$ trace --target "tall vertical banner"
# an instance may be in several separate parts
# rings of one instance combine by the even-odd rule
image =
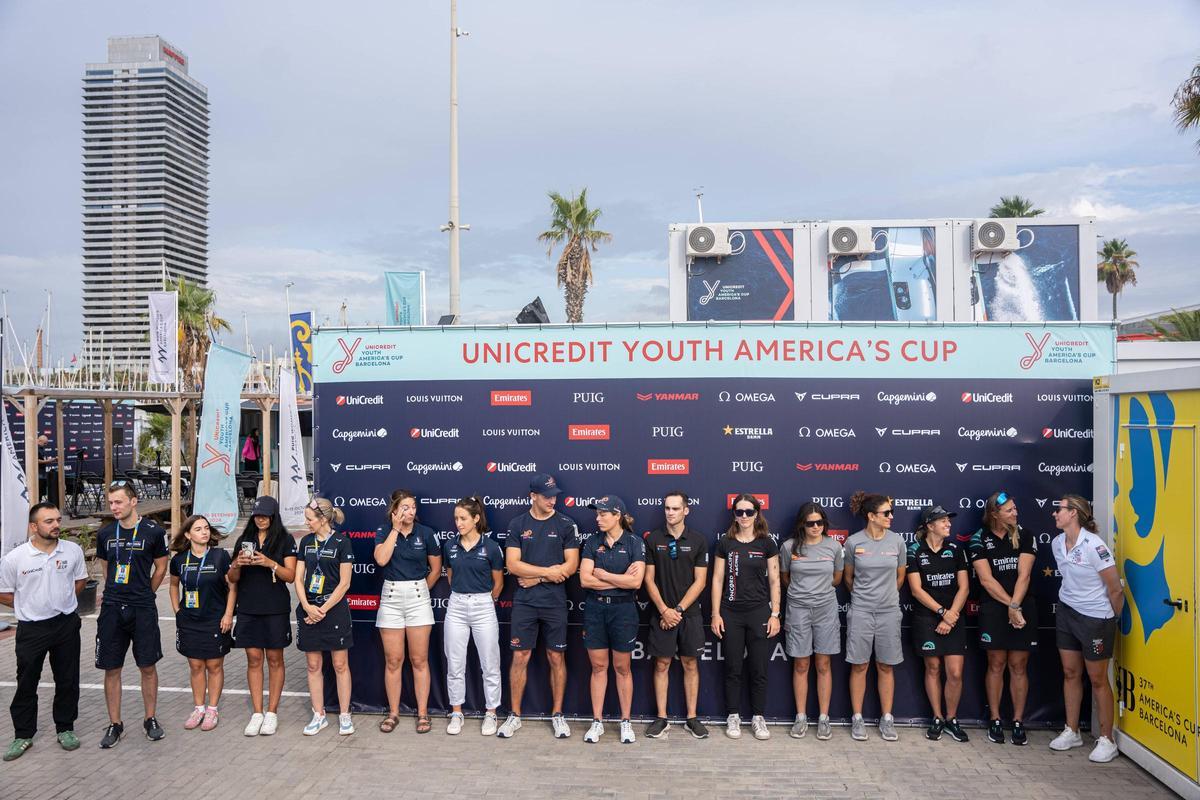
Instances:
[[[387,325],[425,325],[425,271],[412,271],[410,272],[385,272],[387,312]]]
[[[173,387],[177,385],[178,365],[178,292],[174,291],[149,292],[150,348],[150,359],[149,380],[154,383],[168,384]]]
[[[251,361],[251,356],[214,343],[210,346],[205,373],[202,414],[194,494],[194,513],[206,516],[212,525],[227,533],[236,525],[239,514],[234,468],[238,457],[237,446],[240,423],[240,395]]]
[[[295,392],[302,394],[312,394],[312,311],[294,313],[290,315],[290,347],[292,355],[292,364],[295,377]]]
[[[2,449],[0,467],[0,523],[0,557],[15,547],[25,542],[28,536],[28,516],[30,505],[30,499],[25,473],[21,466],[10,430],[6,414],[0,414],[0,426],[2,426]]]
[[[300,526],[304,520],[304,508],[308,501],[307,476],[299,417],[295,383],[287,378],[281,374],[279,384],[280,431],[279,454],[279,500],[281,519],[286,526]]]

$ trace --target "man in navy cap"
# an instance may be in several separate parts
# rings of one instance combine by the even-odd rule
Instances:
[[[535,474],[530,481],[530,510],[513,519],[509,526],[505,546],[507,570],[517,578],[518,585],[511,614],[511,648],[513,652],[510,674],[511,713],[496,733],[501,738],[511,738],[521,726],[520,709],[527,678],[528,663],[540,630],[549,663],[550,682],[553,701],[552,725],[555,738],[567,738],[571,734],[562,711],[567,673],[565,661],[568,604],[564,583],[579,567],[578,527],[574,521],[554,509],[560,490],[554,478],[547,474]]]

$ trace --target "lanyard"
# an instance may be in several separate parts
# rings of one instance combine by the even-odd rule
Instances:
[[[120,564],[119,550],[120,546],[120,534],[121,526],[118,520],[116,521],[113,539],[114,549],[114,560]],[[139,527],[141,520],[140,516],[138,521],[133,528],[133,532],[130,543],[136,542]],[[133,552],[131,547],[129,560],[125,563],[128,565],[132,563],[133,557]]]
[[[316,561],[314,569],[314,573],[319,575],[324,576],[324,572],[321,565],[321,561],[324,547],[333,537],[333,533],[322,542],[314,533],[314,538]],[[336,550],[332,557],[336,559]]]
[[[211,546],[200,560],[196,572],[195,582],[191,589],[198,591],[201,574],[206,560],[211,548]],[[187,574],[191,567],[191,551],[189,550],[185,560],[183,582],[185,591],[187,591]]]

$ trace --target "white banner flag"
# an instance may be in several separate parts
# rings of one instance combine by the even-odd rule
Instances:
[[[306,465],[298,411],[295,381],[291,372],[282,369],[279,379],[279,398],[280,406],[279,423],[280,433],[279,456],[279,500],[281,519],[285,526],[294,527],[302,525],[304,521],[304,509],[309,500],[308,493]]]
[[[174,291],[149,292],[150,344],[150,362],[149,381],[156,383],[168,384],[174,387],[177,383],[178,345],[178,293]]]
[[[2,492],[2,508],[0,508],[0,557],[28,540],[28,517],[30,506],[29,492],[25,473],[21,466],[8,424],[6,415],[0,405],[0,426],[2,426],[2,452],[0,452],[0,492]]]

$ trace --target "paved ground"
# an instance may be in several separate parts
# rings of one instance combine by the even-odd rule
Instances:
[[[973,731],[970,744],[925,741],[922,729],[902,729],[899,743],[852,742],[846,728],[837,728],[831,741],[791,740],[783,727],[774,727],[771,741],[727,740],[716,727],[708,740],[697,742],[676,726],[665,741],[641,738],[633,746],[618,744],[614,725],[600,745],[582,744],[583,723],[574,723],[570,741],[553,740],[546,722],[528,720],[512,741],[480,737],[477,720],[469,720],[463,736],[446,737],[444,720],[436,719],[433,734],[417,736],[408,717],[390,736],[377,732],[377,716],[356,715],[357,734],[340,738],[332,727],[310,739],[299,732],[310,715],[301,654],[293,648],[288,651],[286,691],[277,736],[248,739],[240,734],[249,714],[242,653],[234,651],[227,660],[227,691],[220,725],[214,732],[184,731],[181,724],[192,708],[185,661],[173,651],[174,625],[169,618],[160,622],[166,656],[160,665],[159,719],[168,732],[164,740],[151,744],[140,732],[141,703],[132,663],[125,673],[124,715],[131,734],[111,752],[97,747],[106,722],[100,674],[89,660],[96,620],[84,619],[81,715],[76,728],[83,745],[79,751],[65,754],[54,741],[49,686],[41,691],[40,731],[32,749],[16,762],[0,765],[0,799],[137,797],[168,792],[195,797],[319,796],[325,799],[344,796],[438,798],[553,794],[573,798],[757,797],[856,798],[1074,798],[1093,793],[1129,800],[1173,795],[1124,756],[1109,765],[1090,765],[1085,748],[1063,755],[1048,751],[1049,732],[1032,731],[1028,748],[990,745],[981,731]],[[6,747],[12,733],[7,711],[16,671],[11,632],[0,633],[0,747]],[[165,584],[159,595],[160,615],[169,617]]]

